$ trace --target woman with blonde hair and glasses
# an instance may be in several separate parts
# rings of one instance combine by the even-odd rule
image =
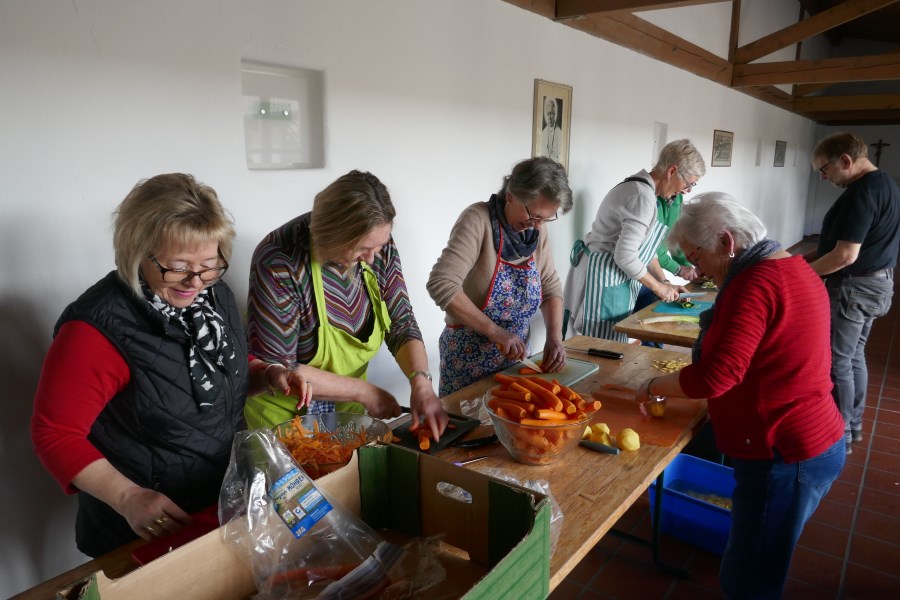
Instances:
[[[657,197],[668,199],[691,190],[705,173],[705,162],[690,140],[680,139],[669,143],[661,150],[657,163],[650,172],[643,170],[617,184],[602,200],[591,229],[582,239],[576,240],[570,256],[571,265],[564,290],[566,319],[575,334],[626,342],[628,337],[614,330],[615,323],[631,314],[642,284],[650,289],[657,298],[667,301],[675,300],[685,288],[669,284],[655,254],[669,227],[657,219]]]
[[[79,505],[76,521],[76,544],[83,553],[95,557],[139,537],[146,539],[168,535],[191,522],[190,514],[215,504],[229,459],[233,434],[244,426],[242,413],[247,391],[261,391],[271,384],[284,389],[301,383],[286,369],[272,368],[248,355],[239,312],[233,294],[222,278],[228,267],[235,230],[214,190],[183,173],[154,176],[137,184],[115,211],[114,240],[116,268],[65,309],[57,324],[38,384],[32,421],[32,439],[40,460],[68,493],[78,493]]]
[[[518,162],[504,179],[500,190],[487,201],[475,203],[464,210],[451,231],[449,242],[433,268],[427,285],[429,293],[446,315],[446,326],[440,337],[440,396],[445,396],[487,375],[504,369],[529,353],[528,341],[532,316],[540,309],[545,322],[547,334],[542,367],[548,372],[560,370],[566,361],[562,342],[562,291],[544,224],[556,220],[559,212],[566,213],[573,207],[572,195],[564,168],[550,158],[537,157]]]
[[[261,394],[248,399],[245,413],[250,427],[273,426],[301,412],[367,412],[378,419],[399,416],[401,407],[389,392],[366,381],[367,366],[385,341],[411,386],[410,405],[414,424],[424,422],[437,440],[449,421],[433,389],[426,352],[407,294],[399,254],[391,234],[395,211],[387,187],[373,174],[354,170],[336,180],[316,196],[312,211],[290,221],[267,235],[256,249],[252,258],[248,307],[248,332],[251,349],[256,356],[288,366],[304,382],[302,390],[293,390],[297,397],[276,393]]]

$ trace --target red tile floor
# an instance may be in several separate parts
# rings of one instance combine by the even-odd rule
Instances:
[[[875,322],[866,348],[870,379],[862,442],[854,444],[843,471],[804,530],[794,554],[784,595],[788,599],[851,599],[900,598],[900,427],[900,295],[895,291],[893,306],[889,314]],[[723,597],[718,584],[719,557],[663,533],[660,544],[660,557],[665,563],[687,569],[692,577],[678,580],[655,567],[649,548],[609,535],[602,539],[550,596],[550,600],[589,599],[699,599]],[[651,532],[650,507],[646,492],[614,527],[649,540]]]

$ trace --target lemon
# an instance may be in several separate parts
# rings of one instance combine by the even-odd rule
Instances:
[[[640,445],[640,439],[638,433],[632,429],[626,428],[621,431],[617,437],[618,445],[621,450],[631,451],[639,449]]]

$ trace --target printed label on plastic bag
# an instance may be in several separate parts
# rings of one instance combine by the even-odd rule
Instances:
[[[276,512],[296,538],[300,538],[308,531],[333,508],[301,469],[294,468],[276,481],[268,492]]]

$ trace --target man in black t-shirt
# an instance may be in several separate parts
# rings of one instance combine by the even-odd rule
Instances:
[[[887,313],[890,307],[894,284],[893,275],[900,244],[900,191],[892,179],[868,160],[866,143],[853,133],[840,133],[825,137],[813,151],[812,165],[823,179],[845,190],[825,215],[817,249],[810,258],[812,268],[824,278],[831,302],[832,362],[833,395],[845,421],[846,452],[851,453],[850,443],[862,440],[862,421],[868,376],[864,352],[867,339],[875,319]]]

